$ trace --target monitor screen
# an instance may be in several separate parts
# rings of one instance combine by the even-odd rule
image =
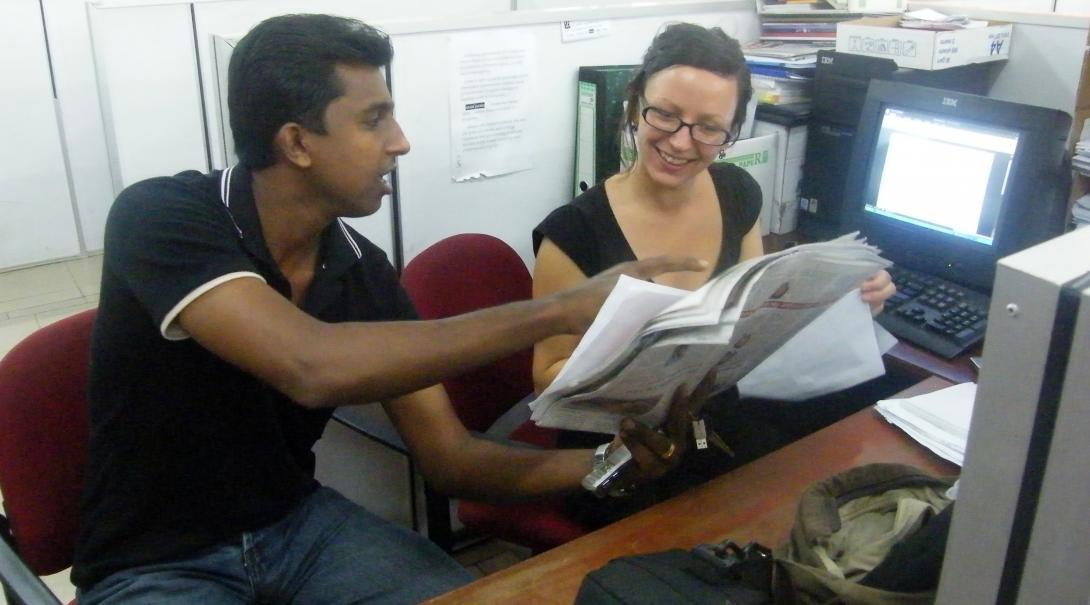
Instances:
[[[876,195],[867,197],[865,210],[950,235],[989,245],[993,243],[997,220],[1019,139],[1019,132],[893,107],[886,107],[882,119],[872,173]]]
[[[1062,178],[1065,138],[1071,120],[1064,112],[897,82],[872,81],[862,110],[844,196],[855,226],[895,263],[985,291],[991,287],[996,259],[1063,232],[1066,209],[1067,182]]]

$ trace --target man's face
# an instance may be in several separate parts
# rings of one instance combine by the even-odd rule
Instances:
[[[337,216],[353,217],[371,215],[380,208],[382,198],[392,192],[384,177],[394,169],[397,157],[408,152],[410,146],[393,114],[393,103],[379,68],[368,66],[351,66],[339,65],[335,72],[345,91],[328,105],[324,113],[325,134],[307,132],[308,148],[311,161],[309,173],[315,187],[326,201],[334,205]]]

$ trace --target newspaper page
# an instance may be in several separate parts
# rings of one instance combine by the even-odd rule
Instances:
[[[876,271],[890,264],[870,245],[842,238],[833,242],[806,245],[739,265],[664,311],[670,321],[660,322],[656,317],[604,367],[595,372],[582,372],[583,380],[572,382],[555,381],[532,405],[534,421],[541,426],[608,433],[615,432],[621,419],[628,415],[655,427],[666,417],[672,393],[682,385],[691,389],[713,368],[717,371],[715,392],[731,386],[826,309]],[[731,288],[715,287],[720,283],[729,283]],[[709,316],[718,320],[707,326]]]

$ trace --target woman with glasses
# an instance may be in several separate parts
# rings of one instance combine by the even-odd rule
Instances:
[[[534,296],[547,296],[621,261],[666,254],[695,256],[710,261],[705,271],[664,274],[655,279],[658,283],[693,290],[738,262],[764,254],[758,221],[762,200],[760,187],[748,173],[730,163],[714,163],[715,158],[735,140],[744,121],[752,90],[749,73],[739,43],[719,29],[681,23],[670,25],[656,36],[628,87],[624,122],[621,129],[622,147],[636,152],[628,168],[583,193],[570,203],[554,210],[534,231],[535,262]],[[721,449],[710,448],[699,453],[704,459],[689,464],[698,452],[688,451],[682,466],[705,478],[782,445],[794,437],[775,427],[755,426],[761,422],[747,413],[745,418],[717,418],[707,424],[722,434]],[[560,336],[543,341],[534,348],[534,387],[542,391],[557,375],[579,341],[577,336]],[[887,273],[882,272],[864,284],[864,298],[877,307],[894,292]],[[568,444],[601,441],[602,435],[575,436],[566,432],[562,440]],[[717,405],[710,401],[706,409],[740,414],[738,405]],[[695,481],[684,472],[674,472],[668,480]]]

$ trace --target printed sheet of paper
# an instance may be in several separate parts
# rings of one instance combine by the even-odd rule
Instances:
[[[873,321],[869,306],[862,299],[858,290],[852,290],[791,338],[738,382],[739,391],[743,397],[756,397],[789,401],[800,401],[851,387],[884,374],[885,370],[882,356],[896,341],[890,343],[883,338],[887,333]],[[837,346],[828,346],[835,341]]]
[[[531,145],[527,144],[528,128],[536,86],[536,40],[529,34],[491,31],[487,33],[451,36],[449,57],[451,90],[450,97],[451,133],[451,167],[453,181],[496,176],[532,168]]]
[[[610,23],[607,21],[563,21],[561,24],[561,36],[562,42],[566,43],[595,38],[606,36],[610,33]]]
[[[687,295],[687,291],[622,275],[600,309],[594,321],[554,381],[553,385],[564,385],[577,384],[589,378],[592,371],[606,365],[632,340],[647,321],[668,306]],[[549,389],[558,389],[550,385]]]

